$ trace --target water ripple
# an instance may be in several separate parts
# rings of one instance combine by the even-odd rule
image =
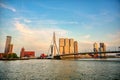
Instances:
[[[19,61],[20,60],[16,61],[0,61],[0,80],[120,80],[120,70],[119,72],[120,65],[120,61],[113,61],[95,60],[97,61],[89,60],[25,60]]]

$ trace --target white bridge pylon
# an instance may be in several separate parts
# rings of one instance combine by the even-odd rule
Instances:
[[[55,31],[53,34],[53,43],[54,51],[53,56],[59,55],[59,52],[56,42]],[[57,50],[57,55],[56,53]]]
[[[56,43],[56,39],[55,32],[53,32],[53,36],[52,45],[50,45],[51,55],[53,57],[57,55],[59,55],[59,51]]]

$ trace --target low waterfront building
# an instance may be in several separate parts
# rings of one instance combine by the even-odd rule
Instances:
[[[23,49],[22,47],[20,54],[20,58],[26,57],[30,58],[34,58],[35,56],[35,52],[33,51],[25,51],[24,47]]]

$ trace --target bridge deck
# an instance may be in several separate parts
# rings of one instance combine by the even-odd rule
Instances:
[[[87,54],[96,54],[105,53],[109,54],[107,53],[120,53],[120,51],[108,51],[104,52],[87,52],[75,53],[67,54],[59,55],[60,56],[64,56],[71,55],[75,55],[82,54],[80,55],[84,54],[82,55]]]

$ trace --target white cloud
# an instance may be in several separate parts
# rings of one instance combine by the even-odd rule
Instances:
[[[31,22],[42,25],[48,25],[46,24],[51,25],[64,24],[74,25],[73,24],[75,25],[80,23],[76,21],[62,21],[51,19],[37,19],[33,18],[35,19],[31,18],[28,19],[24,17],[19,17],[17,18],[13,18],[13,20],[21,22],[24,21],[26,23],[31,23]]]
[[[28,23],[33,22],[29,19],[28,19],[21,17],[17,17],[19,18],[14,18],[12,19],[16,22],[17,21],[25,21],[23,22]]]
[[[120,32],[117,32],[113,34],[108,34],[108,37],[113,39],[117,39],[120,38]]]
[[[88,29],[93,29],[94,25],[97,25],[94,23],[95,24],[90,23],[86,23],[82,22],[81,25],[83,28]]]
[[[23,20],[27,23],[30,23],[31,21],[32,20],[25,19]]]
[[[118,50],[118,48],[120,45],[120,32],[115,32],[117,33],[112,33],[107,35],[106,37],[107,39],[102,41],[103,43],[107,44],[106,45],[107,50]],[[94,41],[96,40],[91,40],[90,37],[89,33],[88,35],[82,36],[78,39],[80,40],[79,43],[79,52],[92,51],[93,51],[93,43],[96,42],[97,42],[99,47],[99,43],[102,42],[100,40]]]
[[[12,12],[16,12],[16,9],[7,5],[6,5],[2,3],[0,3],[0,6],[6,9],[8,9],[12,11]]]
[[[32,32],[32,30],[31,30],[26,27],[24,26],[26,25],[21,24],[18,22],[17,22],[13,25],[15,25],[17,30],[19,30],[21,33],[26,34],[24,33],[31,34]]]
[[[79,43],[79,47],[78,45],[79,49],[79,52],[86,52],[93,51],[93,43],[95,42],[88,40],[80,40]]]
[[[33,50],[37,52],[35,53],[39,53],[36,55],[40,54],[40,51],[44,51],[46,54],[48,51],[49,47],[51,44],[52,39],[54,30],[56,33],[57,40],[55,41],[58,41],[58,37],[60,37],[67,34],[69,32],[67,31],[62,29],[56,28],[52,29],[54,28],[44,28],[44,27],[40,29],[32,29],[29,27],[17,21],[16,23],[15,21],[15,25],[14,23],[16,30],[21,34],[17,37],[18,41],[17,39],[15,43],[16,43],[16,47],[17,47],[19,48],[24,46],[25,48],[29,50]]]
[[[64,10],[65,12],[65,8],[58,7],[54,7],[43,4],[40,3],[37,5],[43,8],[54,10]]]
[[[88,35],[82,36],[86,39],[90,38],[90,37],[89,33]]]
[[[120,32],[115,32],[117,33],[109,34],[107,36],[109,40],[110,41],[105,42],[109,45],[107,46],[115,47],[116,45],[116,47],[120,46]]]
[[[60,21],[49,19],[45,19],[47,20],[35,20],[32,22],[37,22],[41,24],[71,24],[69,25],[74,24],[80,24],[78,22],[74,21]]]

